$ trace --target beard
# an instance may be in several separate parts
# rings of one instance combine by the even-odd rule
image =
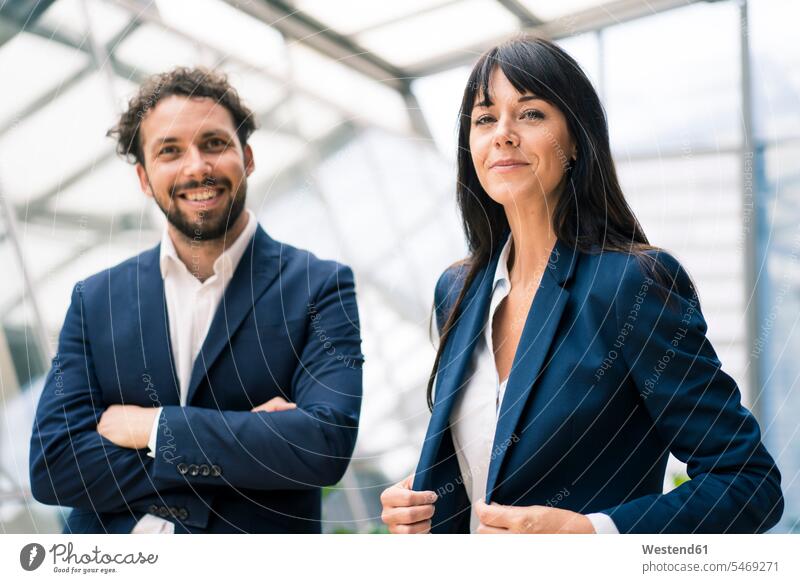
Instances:
[[[200,182],[192,181],[173,187],[168,198],[169,207],[165,208],[160,201],[158,197],[154,197],[158,206],[165,216],[168,222],[187,238],[196,241],[211,241],[225,237],[229,226],[235,225],[244,210],[247,190],[246,176],[241,182],[237,191],[233,193],[231,183],[227,178],[211,179]],[[229,195],[227,203],[221,207],[210,210],[199,210],[196,216],[191,216],[185,213],[177,202],[177,192],[189,189],[203,188],[204,187],[224,187]]]

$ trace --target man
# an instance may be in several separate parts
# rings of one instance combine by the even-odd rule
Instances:
[[[255,168],[253,151],[246,141],[255,128],[253,117],[224,76],[202,69],[179,69],[147,79],[109,134],[117,138],[117,150],[135,164],[142,191],[156,202],[169,222],[159,245],[76,285],[36,415],[31,444],[32,495],[42,503],[73,507],[64,532],[321,532],[321,487],[337,483],[344,473],[355,445],[362,387],[360,337],[353,276],[349,268],[271,239],[244,208],[248,178]]]

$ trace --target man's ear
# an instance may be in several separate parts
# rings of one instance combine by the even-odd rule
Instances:
[[[245,145],[245,146],[243,151],[246,175],[249,177],[255,169],[255,164],[252,150],[251,146],[249,144]]]
[[[150,182],[143,164],[137,163],[135,167],[140,183],[140,187],[143,193],[147,196],[153,198],[154,194],[151,188]]]

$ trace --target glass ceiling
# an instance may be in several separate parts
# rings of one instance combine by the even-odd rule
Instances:
[[[4,20],[20,30],[0,46],[0,66],[16,89],[0,93],[0,177],[3,191],[22,221],[26,250],[32,253],[43,228],[43,237],[75,241],[74,231],[85,232],[85,246],[118,238],[138,247],[125,233],[133,229],[143,241],[155,240],[161,219],[143,200],[129,168],[116,157],[106,133],[141,79],[179,64],[214,66],[227,72],[247,103],[257,112],[261,126],[251,140],[260,157],[254,205],[262,209],[270,204],[268,193],[291,187],[292,173],[315,166],[366,130],[379,130],[397,140],[432,149],[452,127],[452,121],[424,120],[418,99],[430,100],[421,81],[418,96],[412,90],[412,80],[429,77],[443,67],[460,75],[482,47],[520,30],[595,20],[600,25],[614,15],[599,1],[410,0],[400,3],[382,3],[369,0],[305,0],[239,3],[233,0],[57,0],[28,24]],[[413,216],[405,216],[407,205],[395,205],[393,212],[399,227],[406,228],[431,210],[424,206]],[[382,186],[385,192],[423,187],[412,182],[393,181]],[[61,315],[56,311],[44,314],[46,329],[58,329]],[[376,225],[367,220],[359,227],[371,232]],[[346,204],[341,195],[332,208]],[[368,252],[380,256],[377,244]]]

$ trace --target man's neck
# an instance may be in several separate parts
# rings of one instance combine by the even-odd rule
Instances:
[[[249,214],[246,210],[241,213],[236,222],[223,236],[216,239],[203,241],[190,238],[176,229],[172,224],[168,225],[168,232],[179,258],[194,277],[203,282],[213,275],[215,262],[225,250],[231,246],[241,235],[249,221]]]

